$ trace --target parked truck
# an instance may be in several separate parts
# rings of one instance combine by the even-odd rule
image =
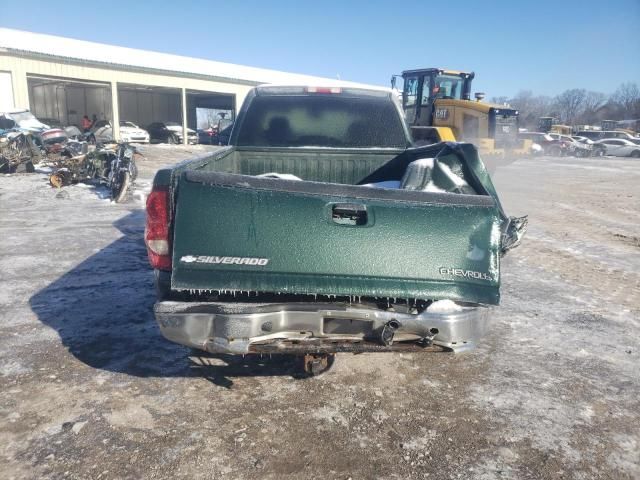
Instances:
[[[329,366],[335,352],[466,350],[473,347],[487,329],[491,306],[500,303],[500,255],[518,244],[526,226],[526,218],[506,217],[490,178],[473,145],[452,142],[414,148],[400,105],[392,91],[330,87],[295,87],[261,86],[250,91],[233,127],[229,146],[157,172],[148,200],[145,240],[156,280],[158,299],[154,309],[161,331],[168,340],[213,353],[237,354],[284,353],[299,354],[306,372],[316,374]]]

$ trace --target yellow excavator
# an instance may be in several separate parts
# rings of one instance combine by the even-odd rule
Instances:
[[[462,141],[472,143],[477,147],[481,156],[514,157],[530,154],[532,141],[518,139],[518,111],[508,106],[494,104],[483,102],[484,93],[475,93],[475,100],[471,100],[471,84],[475,73],[433,68],[403,71],[401,76],[404,82],[402,93],[402,105],[407,122],[411,128],[414,140],[418,144],[426,144],[444,141]],[[396,81],[399,76],[394,75],[391,80],[392,88],[396,89]]]
[[[553,133],[571,136],[573,132],[573,128],[570,126],[560,124],[554,117],[540,117],[538,124],[538,130],[543,133]]]

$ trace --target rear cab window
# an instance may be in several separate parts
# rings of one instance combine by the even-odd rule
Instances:
[[[253,98],[238,129],[236,146],[281,147],[311,146],[337,148],[406,148],[408,143],[400,114],[392,100],[387,95],[373,96],[336,94],[279,95],[258,95]]]

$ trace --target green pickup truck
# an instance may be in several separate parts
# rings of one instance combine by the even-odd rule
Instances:
[[[155,271],[158,296],[154,314],[166,339],[215,354],[290,353],[305,355],[313,369],[335,352],[464,350],[473,347],[488,328],[489,306],[499,304],[500,255],[518,244],[526,227],[526,218],[510,218],[505,215],[487,171],[472,145],[452,142],[414,148],[399,105],[391,91],[347,88],[262,86],[251,90],[239,113],[227,147],[157,172],[147,203],[146,243],[150,261]]]

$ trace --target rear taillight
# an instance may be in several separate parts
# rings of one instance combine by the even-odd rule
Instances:
[[[169,193],[167,187],[155,187],[147,199],[146,208],[146,214],[145,241],[151,266],[155,269],[166,270],[171,270],[171,260],[169,234]]]

